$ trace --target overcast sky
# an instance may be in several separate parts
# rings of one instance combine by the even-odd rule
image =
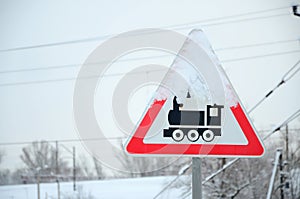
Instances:
[[[226,50],[215,51],[221,61],[226,72],[245,107],[250,108],[280,81],[285,72],[300,59],[300,19],[293,16],[289,7],[296,1],[282,0],[235,0],[219,1],[215,0],[205,1],[114,1],[50,1],[46,3],[41,1],[0,1],[0,50],[5,49],[104,36],[142,28],[153,28],[168,27],[181,33],[186,34],[194,28],[202,28],[214,49],[263,43],[292,40],[292,41],[252,47]],[[77,64],[77,67],[67,67],[58,69],[0,73],[0,142],[18,142],[40,140],[54,140],[78,138],[73,117],[73,100],[74,80],[41,82],[45,80],[56,80],[76,77],[80,67],[87,57],[103,40],[66,45],[61,45],[5,52],[0,52],[0,72],[5,71],[35,68],[51,67],[60,65]],[[257,129],[268,129],[284,120],[295,111],[300,108],[299,99],[300,73],[279,89],[250,115]],[[20,150],[23,145],[0,146],[7,153],[2,167],[18,167]],[[182,25],[183,29],[177,29],[179,24],[188,24],[213,18],[217,18],[254,12],[268,9],[275,10],[257,14],[199,23],[194,26]],[[144,89],[133,95],[132,100],[143,99],[142,104],[146,104],[148,93],[156,88],[152,86]],[[142,105],[135,107],[131,105],[129,112],[135,123],[144,109]],[[115,89],[112,82],[117,82],[123,76],[117,76],[106,80],[107,91]],[[227,60],[277,53],[278,55],[232,61]],[[122,64],[128,66],[151,63],[150,59],[140,62]],[[172,60],[163,58],[156,61],[162,64],[170,64]],[[111,106],[108,100],[103,100],[103,106]],[[300,118],[292,126],[299,127]],[[238,19],[242,19],[231,23],[222,23]],[[109,125],[114,125],[112,118]],[[254,20],[246,20],[249,18],[257,18]],[[116,68],[113,72],[119,72]],[[69,143],[68,147],[74,145]]]

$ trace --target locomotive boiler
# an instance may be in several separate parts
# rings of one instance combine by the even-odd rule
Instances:
[[[170,126],[168,129],[163,129],[163,137],[171,137],[174,141],[178,142],[182,141],[185,137],[192,142],[196,142],[200,137],[206,142],[210,142],[214,140],[215,136],[221,136],[221,111],[224,106],[215,104],[206,106],[206,110],[179,110],[180,104],[177,103],[177,99],[176,95],[173,99],[173,110],[170,110],[168,114],[168,119]]]

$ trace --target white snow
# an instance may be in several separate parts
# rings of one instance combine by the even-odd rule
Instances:
[[[60,183],[61,195],[61,199],[68,198],[78,198],[75,196],[80,195],[80,198],[88,198],[120,199],[129,199],[136,198],[151,199],[165,187],[169,182],[175,178],[174,176],[169,176],[167,177],[150,177],[127,179],[114,179],[110,180],[88,181],[83,181],[75,183],[77,187],[77,192],[73,193],[73,183],[71,182]],[[37,198],[37,184],[28,184],[26,185],[18,185],[0,186],[0,199],[32,199]],[[41,195],[41,199],[52,198],[57,198],[57,183],[42,183],[40,186]],[[173,188],[167,190],[159,197],[160,199],[169,198],[175,199],[180,198],[181,190]]]

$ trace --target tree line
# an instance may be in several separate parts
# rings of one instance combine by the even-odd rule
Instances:
[[[291,135],[288,144],[283,131],[278,138],[265,143],[266,153],[262,158],[256,159],[246,158],[239,161],[231,167],[227,169],[203,186],[204,193],[207,198],[259,198],[266,196],[272,171],[273,164],[276,148],[283,148],[284,170],[284,184],[280,184],[277,176],[274,190],[274,194],[279,198],[279,188],[284,187],[286,198],[300,198],[300,147],[299,129]],[[31,143],[22,149],[20,157],[24,166],[14,171],[6,169],[0,171],[0,185],[36,183],[38,174],[42,183],[55,182],[56,180],[65,181],[73,181],[74,168],[71,162],[65,159],[55,146],[45,141]],[[105,171],[104,167],[100,161],[95,157],[82,155],[75,166],[76,174],[76,180],[100,180],[108,178],[122,178],[127,177],[131,178],[153,176],[176,176],[181,168],[192,160],[188,157],[136,157],[128,156],[124,151],[116,152],[116,157],[126,172],[114,171],[113,175],[108,175]],[[202,177],[208,176],[213,172],[221,168],[231,160],[227,158],[202,158]],[[191,192],[191,169],[188,169],[186,175],[169,187],[170,190],[174,188],[182,189],[182,198],[189,196]],[[0,150],[0,165],[5,156],[5,151]]]

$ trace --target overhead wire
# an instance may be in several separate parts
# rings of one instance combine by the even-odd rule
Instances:
[[[299,109],[291,115],[286,119],[279,125],[272,130],[271,131],[269,134],[262,139],[265,140],[271,136],[273,134],[278,131],[284,126],[291,122],[295,119],[300,116],[300,109]],[[209,176],[205,178],[205,179],[202,183],[202,185],[206,184],[208,181],[212,179],[217,175],[223,171],[231,166],[241,158],[236,158],[231,161],[227,163],[220,169],[215,172]],[[164,192],[170,186],[181,176],[186,173],[186,172],[191,166],[191,164],[188,165],[190,166],[185,167],[183,172],[181,172],[160,191],[154,198],[156,198]],[[60,140],[59,142],[71,142],[76,141],[91,140],[95,141],[97,140],[116,139],[125,139],[125,137],[117,137],[115,138],[99,138],[83,139],[77,140],[79,139]],[[28,144],[33,142],[13,142],[11,143],[0,143],[0,145],[14,145],[19,144],[17,145],[24,144]],[[50,142],[57,142],[57,140],[53,140],[51,141],[47,141]]]
[[[272,130],[271,131],[268,135],[263,138],[263,141],[270,137],[273,134],[278,131],[284,126],[291,122],[295,119],[300,116],[300,109],[299,109],[291,115],[286,119],[279,125]],[[237,162],[242,158],[236,158],[227,163],[221,168],[212,174],[208,176],[202,181],[202,185],[206,184],[209,181],[222,172],[231,166],[235,163]],[[187,195],[188,197],[191,193]]]
[[[80,39],[67,41],[49,43],[33,45],[20,47],[16,47],[4,49],[0,49],[0,53],[7,52],[15,51],[32,49],[39,48],[49,47],[65,45],[83,43],[94,41],[104,40],[112,37],[118,35],[116,34],[109,34],[100,36],[97,37]],[[259,11],[250,12],[242,14],[233,15],[214,18],[198,21],[184,24],[180,24],[168,26],[160,27],[161,29],[164,28],[172,28],[175,30],[189,29],[190,28],[200,24],[201,23],[209,21],[219,21],[221,20],[233,18],[240,17],[268,12],[279,10],[288,8],[291,6],[283,6],[285,7],[280,7],[276,8],[263,10]],[[204,27],[207,27],[219,25],[224,24],[237,23],[245,21],[248,21],[261,19],[277,17],[281,16],[290,15],[290,13],[281,13],[283,14],[278,14],[266,16],[260,16],[251,18],[247,18],[236,20],[206,24],[201,25]],[[153,33],[150,31],[145,31],[144,35],[145,34]],[[134,34],[130,35],[134,37]],[[158,32],[156,31],[158,30],[154,31],[152,32]],[[139,35],[143,33],[138,33]]]
[[[279,125],[272,130],[271,131],[267,136],[263,138],[263,141],[270,137],[273,134],[278,131],[284,126],[291,122],[295,119],[300,116],[300,109],[299,109],[291,115],[286,119]],[[204,181],[202,181],[202,185],[206,184],[209,181],[222,172],[231,166],[235,163],[239,161],[242,158],[236,158],[227,163],[221,168],[215,172],[204,179]],[[175,178],[162,189],[154,198],[155,199],[171,186],[178,178],[184,174],[178,174]],[[187,169],[186,167],[186,172],[190,167],[191,169],[191,163]],[[186,195],[186,197],[190,195],[191,193]]]
[[[279,125],[272,130],[271,131],[269,134],[262,139],[263,141],[270,137],[273,134],[278,131],[284,126],[291,122],[295,119],[300,116],[300,109],[299,109],[296,111],[286,119]],[[205,179],[202,183],[203,185],[220,173],[231,166],[232,165],[239,160],[240,160],[240,158],[236,158],[226,164],[220,169],[209,176],[205,178]]]
[[[299,72],[299,68],[295,70],[296,66],[300,63],[300,60],[299,60],[283,75],[281,80],[279,84],[273,89],[269,92],[273,93],[279,86],[288,81],[298,72]],[[279,130],[280,130],[280,128],[284,126],[288,123],[292,121],[300,115],[300,109],[294,113],[278,126],[272,130],[271,131],[267,136],[262,139],[265,140],[269,137],[274,133]],[[211,179],[230,166],[238,160],[240,159],[238,158],[236,158],[228,163],[222,168],[213,174],[207,177],[203,182],[205,182],[202,184],[204,184]],[[262,102],[262,100],[261,100],[251,108],[248,112],[249,113],[250,113],[258,107]],[[269,94],[268,96],[263,98],[263,101],[271,95]],[[293,71],[295,71],[291,74],[289,74]],[[289,78],[286,77],[290,76],[289,77]]]
[[[56,143],[54,142],[63,143],[79,142],[88,141],[94,141],[111,140],[120,140],[129,138],[127,137],[106,137],[98,138],[100,137],[96,137],[94,138],[89,138],[81,139],[83,138],[73,139],[62,139],[52,140],[30,141],[26,141],[8,142],[0,142],[0,146],[19,145],[31,144],[34,142],[43,142]],[[274,130],[274,128],[270,129],[259,130],[259,132],[269,132]],[[290,129],[289,127],[289,131],[300,131],[300,128],[294,128]],[[298,117],[295,115],[294,113],[294,117]],[[292,117],[291,119],[293,119]]]
[[[291,122],[295,119],[300,116],[300,109],[299,109],[291,115],[286,119],[279,125],[272,129],[269,134],[262,139],[263,141],[270,137],[273,134],[278,131],[284,126]],[[202,181],[202,185],[206,184],[209,181],[222,172],[240,160],[240,158],[236,158],[227,163],[221,168],[212,174],[208,176]],[[159,192],[154,198],[155,199],[171,186],[176,180],[184,174],[182,174],[180,173]],[[191,163],[186,169],[186,171],[191,168]],[[191,194],[187,194],[188,197]]]
[[[285,40],[281,40],[265,42],[252,44],[248,44],[241,46],[232,46],[220,48],[214,49],[216,51],[221,51],[230,50],[239,49],[255,47],[271,45],[278,44],[288,43],[295,42],[300,42],[300,39],[289,39]]]
[[[178,175],[174,178],[159,192],[152,198],[155,199],[156,199],[163,193],[175,182],[183,175],[185,174],[192,165],[192,163],[188,163],[190,164],[184,166],[182,169],[182,171],[178,173]]]
[[[53,70],[67,68],[71,68],[80,66],[83,64],[73,63],[75,64],[70,64],[56,65],[39,67],[35,67],[23,69],[18,69],[4,70],[0,71],[0,74],[14,73],[21,72],[40,71],[45,70]],[[214,49],[214,51],[220,51],[231,50],[248,48],[255,47],[266,46],[270,45],[288,43],[300,41],[299,39],[289,39],[285,40],[281,40],[269,42],[264,42],[260,43],[243,45],[239,46],[234,46],[219,48]],[[165,55],[161,56],[151,56],[143,57],[139,58],[139,57],[134,58],[130,58],[118,60],[118,62],[123,62],[139,60],[144,59],[158,58],[162,57],[166,57],[168,55]],[[105,61],[101,62],[90,63],[87,65],[96,65],[100,63],[109,63],[109,61]],[[294,53],[294,51],[290,52],[290,51],[287,53]],[[231,60],[227,60],[228,63]],[[237,61],[238,60],[232,59],[233,60]]]
[[[128,73],[118,73],[108,74],[98,75],[94,75],[83,77],[75,77],[56,79],[43,80],[33,81],[29,81],[12,83],[8,83],[0,84],[0,87],[5,86],[11,86],[22,85],[37,84],[46,83],[59,82],[75,80],[80,79],[80,80],[87,79],[94,79],[102,77],[108,77],[126,75],[124,74],[130,75],[141,74],[153,72],[164,71],[163,69],[157,69],[157,70],[139,71]]]
[[[23,72],[40,71],[47,70],[51,70],[60,69],[69,68],[86,65],[89,66],[103,64],[107,63],[107,64],[111,63],[111,62],[107,60],[104,60],[102,61],[90,63],[80,64],[79,63],[75,64],[70,64],[56,65],[40,67],[37,67],[25,69],[18,69],[6,70],[0,71],[0,74],[12,73]],[[124,62],[133,61],[144,60],[148,59],[159,58],[169,57],[172,55],[158,55],[156,56],[148,56],[140,57],[128,58],[115,61],[116,62]]]
[[[58,144],[63,147],[68,153],[73,154],[73,151],[72,151],[67,147],[63,144],[61,143]]]
[[[300,109],[299,109],[291,115],[280,124],[270,131],[270,133],[268,134],[262,139],[263,141],[270,137],[273,134],[278,131],[284,126],[291,122],[295,119],[300,116]],[[300,69],[295,67],[300,63],[300,60],[299,60],[283,75],[281,80],[277,87],[275,87],[275,89],[271,89],[274,91],[277,88],[284,83],[285,83],[291,79]],[[202,185],[206,184],[206,183],[225,170],[240,160],[240,158],[236,158],[227,163],[221,168],[212,174],[208,176],[202,181]],[[255,106],[248,111],[248,113],[252,112],[255,109],[263,102],[258,102]],[[160,191],[158,195],[157,196],[163,193],[165,191],[162,191],[166,189],[172,184],[170,183],[169,182],[168,186],[164,187],[164,189]],[[172,182],[173,183],[182,175],[177,175]],[[186,195],[189,196],[190,194]],[[192,166],[188,167],[191,168],[191,167]]]
[[[266,16],[261,16],[249,18],[233,20],[224,22],[218,22],[214,23],[206,24],[201,25],[201,27],[208,27],[220,25],[227,24],[238,23],[247,21],[251,21],[261,19],[266,19],[276,17],[284,16],[288,16],[291,14],[289,13],[281,13],[283,14],[278,14]],[[195,27],[196,26],[190,26],[192,27],[181,28],[183,29],[187,29]]]
[[[282,81],[286,82],[285,83],[289,80],[295,75],[297,74],[295,73],[298,73],[300,69],[300,65],[299,65],[300,63],[300,59],[290,70],[286,72],[286,74],[282,77]],[[299,66],[297,66],[298,64]]]
[[[183,26],[189,26],[198,24],[211,21],[220,21],[225,19],[229,19],[238,17],[242,17],[250,15],[259,14],[267,12],[271,12],[284,9],[290,8],[290,6],[282,6],[284,7],[280,7],[263,10],[248,12],[239,14],[223,16],[221,17],[215,17],[213,18],[200,20],[192,22],[187,23],[179,24],[168,26],[160,27],[163,28],[168,28],[166,29],[173,28],[177,28]]]
[[[104,137],[100,138],[95,137],[97,138],[93,138],[69,139],[51,140],[43,140],[40,142],[46,142],[53,143],[57,142],[61,143],[74,142],[91,141],[95,141],[110,140],[120,140],[128,138],[126,137]],[[21,142],[0,142],[0,146],[16,145],[20,145],[31,144],[34,142],[39,142],[37,141],[23,141]]]
[[[290,54],[299,53],[300,51],[300,50],[294,50],[290,51],[282,52],[272,53],[260,55],[250,56],[238,58],[223,60],[221,60],[221,63],[233,62],[245,60],[260,58],[268,57],[273,56],[281,55]]]
[[[77,77],[64,78],[56,79],[43,80],[31,81],[18,82],[10,83],[4,83],[0,84],[0,87],[9,86],[23,85],[36,84],[46,83],[57,82],[69,81],[79,79],[87,79],[103,77],[108,77],[113,76],[124,75],[127,73],[118,73],[114,74],[105,74],[98,76],[100,75],[95,75],[84,77],[77,78]],[[300,50],[296,50],[294,51],[285,52],[277,53],[273,53],[261,55],[245,57],[241,58],[226,60],[221,61],[221,63],[225,63],[232,62],[241,61],[250,59],[254,59],[272,56],[282,55],[294,53],[299,53],[300,51]],[[161,56],[156,56],[156,58],[159,57],[164,57],[169,56],[171,55],[163,55]],[[139,73],[144,73],[144,71],[140,71],[142,72],[136,72]],[[150,70],[148,71],[145,72],[154,72]],[[96,63],[90,63],[93,64],[98,64]],[[138,59],[142,59],[144,58],[140,58]],[[98,65],[100,63],[99,61]]]
[[[272,89],[260,100],[247,112],[250,113],[256,109],[257,107],[258,106],[263,102],[275,91],[281,86],[287,82],[300,71],[300,60],[298,60],[282,77],[279,83]]]
[[[62,45],[74,43],[79,43],[91,41],[95,40],[99,40],[99,37],[95,38],[92,38],[79,40],[73,41],[60,42],[45,44],[38,45],[32,46],[23,47],[0,50],[0,52],[4,52],[11,51],[21,50],[33,48],[37,48],[51,46]],[[243,19],[225,22],[216,23],[212,24],[205,24],[202,26],[210,26],[229,23],[234,23],[239,22],[252,20],[259,19],[274,17],[288,15],[286,14],[276,14],[278,15],[264,16],[263,16],[252,18]],[[224,62],[227,62],[238,61],[246,59],[250,59],[254,58],[254,57],[250,57],[248,58],[244,58],[228,60],[224,60]],[[287,54],[291,53],[298,52],[300,51],[292,51],[288,52],[286,52]],[[294,117],[290,118],[290,121],[296,118],[296,116],[292,116]],[[299,116],[299,112],[300,110],[298,110],[297,118]],[[272,54],[272,55],[269,56],[278,55],[279,54]],[[262,56],[255,56],[256,59],[257,58]],[[261,55],[263,56],[267,56],[269,55]],[[298,72],[299,70],[300,69],[295,70]],[[101,38],[104,39],[105,37],[105,36]],[[293,77],[291,75],[291,77],[289,79]]]
[[[286,119],[283,123],[276,127],[268,134],[262,139],[265,140],[271,136],[273,134],[278,131],[284,126],[285,126],[292,121],[300,116],[300,109],[299,109]]]

